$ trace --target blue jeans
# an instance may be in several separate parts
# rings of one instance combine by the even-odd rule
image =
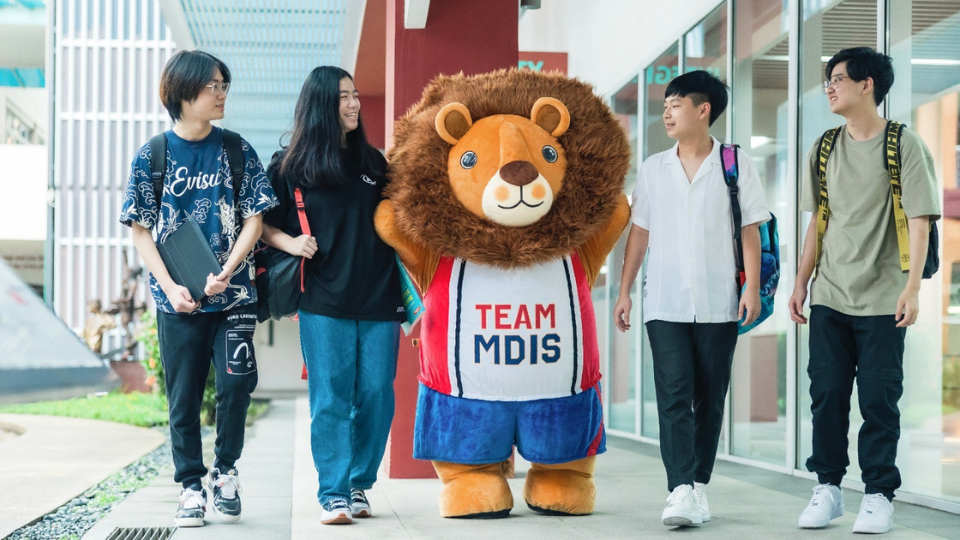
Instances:
[[[350,487],[369,489],[375,482],[394,414],[394,392],[400,328],[399,322],[367,321],[332,318],[301,311],[299,315],[302,352],[307,366],[311,422],[311,449],[319,481],[318,500],[322,504],[333,498],[350,498]]]

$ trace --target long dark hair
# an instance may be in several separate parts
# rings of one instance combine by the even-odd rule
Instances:
[[[280,174],[294,176],[299,183],[308,186],[343,184],[348,180],[341,157],[343,130],[339,119],[340,81],[345,77],[353,79],[347,71],[335,66],[320,66],[312,70],[305,81],[296,105],[293,127],[289,135],[290,139],[280,163]],[[379,153],[367,141],[363,126],[362,115],[358,115],[358,127],[346,134],[346,141],[350,156],[359,160],[361,171],[379,175],[383,174],[380,163],[372,153]]]

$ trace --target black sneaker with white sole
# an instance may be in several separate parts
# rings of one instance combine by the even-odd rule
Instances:
[[[174,524],[178,527],[199,527],[204,525],[206,499],[203,491],[189,488],[182,490],[180,495],[178,508],[175,515]]]
[[[235,523],[239,521],[241,516],[241,503],[240,496],[241,490],[238,477],[238,472],[235,467],[222,472],[217,468],[213,468],[207,476],[207,489],[211,495],[213,514],[221,521],[227,523]]]

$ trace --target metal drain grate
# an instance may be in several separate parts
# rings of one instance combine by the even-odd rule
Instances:
[[[176,532],[176,528],[172,527],[159,527],[157,528],[115,528],[113,532],[108,536],[107,540],[167,540]]]

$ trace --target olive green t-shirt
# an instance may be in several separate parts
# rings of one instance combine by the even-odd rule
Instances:
[[[871,316],[895,314],[898,299],[906,284],[908,275],[901,271],[893,210],[890,181],[886,166],[886,129],[870,140],[860,141],[853,140],[845,127],[837,137],[833,151],[828,161],[826,175],[830,214],[824,236],[817,276],[811,287],[810,305],[823,305],[848,315]],[[917,134],[905,127],[901,136],[901,164],[902,204],[907,218],[930,216],[931,221],[939,219],[941,213],[933,160],[929,150]],[[802,187],[800,209],[816,213],[819,201],[818,157],[820,138],[809,151]]]

